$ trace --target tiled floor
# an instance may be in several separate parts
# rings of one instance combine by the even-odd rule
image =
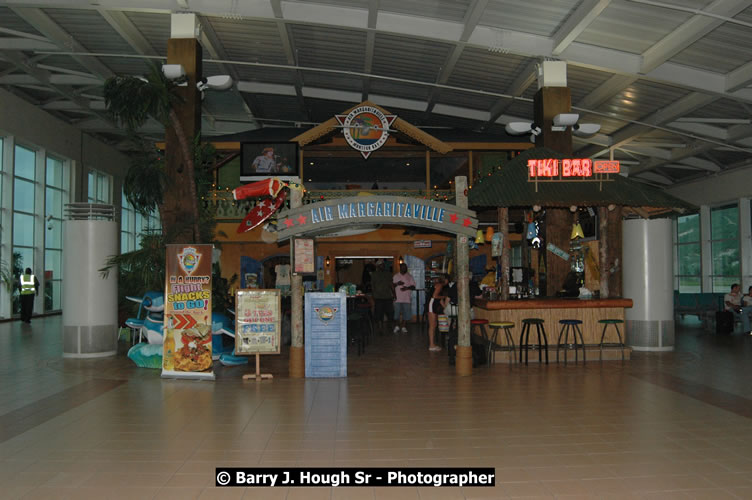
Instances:
[[[108,359],[77,361],[61,359],[61,317],[36,318],[30,327],[17,323],[0,323],[0,498],[131,498],[386,499],[539,498],[686,499],[752,498],[752,337],[711,335],[695,324],[681,325],[676,353],[633,353],[633,361],[541,366],[498,365],[477,368],[471,378],[456,378],[443,353],[429,353],[416,325],[408,335],[375,337],[360,359],[351,352],[348,379],[298,380],[287,378],[287,355],[263,357],[262,370],[274,373],[274,381],[242,383],[241,377],[249,368],[218,368],[216,382],[162,380],[157,371],[136,368],[124,355]],[[218,488],[213,487],[215,466],[324,466],[495,467],[497,477],[495,488]]]

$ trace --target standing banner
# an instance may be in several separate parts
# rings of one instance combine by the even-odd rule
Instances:
[[[260,354],[280,354],[281,322],[281,290],[277,289],[268,290],[237,290],[236,295],[235,355],[256,355],[256,374],[243,374],[243,380],[273,378],[272,374],[261,374],[260,369]]]
[[[163,362],[162,378],[215,379],[212,369],[211,271],[213,244],[169,244],[166,250],[166,285],[165,292]]]

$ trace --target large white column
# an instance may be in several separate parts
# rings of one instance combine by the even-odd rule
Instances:
[[[634,219],[623,221],[623,295],[633,300],[633,308],[626,308],[626,344],[636,350],[653,351],[674,350],[674,326],[672,272],[672,224],[670,219]]]
[[[103,269],[108,258],[119,253],[118,242],[119,224],[110,217],[109,220],[93,220],[89,219],[65,220],[63,224],[64,241],[63,264],[63,292],[62,297],[63,319],[63,356],[81,358],[116,355],[117,350],[118,320],[118,302],[117,298],[118,270],[113,268],[105,279],[98,270]],[[79,206],[89,206],[86,204],[75,204]]]

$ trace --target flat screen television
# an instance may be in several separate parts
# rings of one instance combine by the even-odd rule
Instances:
[[[298,144],[289,142],[278,143],[272,142],[248,142],[241,143],[240,160],[240,182],[251,182],[270,177],[276,177],[286,180],[293,180],[299,177]]]

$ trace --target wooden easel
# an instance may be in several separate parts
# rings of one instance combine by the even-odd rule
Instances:
[[[242,377],[243,380],[255,379],[255,380],[259,381],[263,379],[272,379],[274,375],[267,373],[264,374],[260,373],[260,354],[256,352],[255,356],[256,360],[256,369],[255,374],[244,374]]]

